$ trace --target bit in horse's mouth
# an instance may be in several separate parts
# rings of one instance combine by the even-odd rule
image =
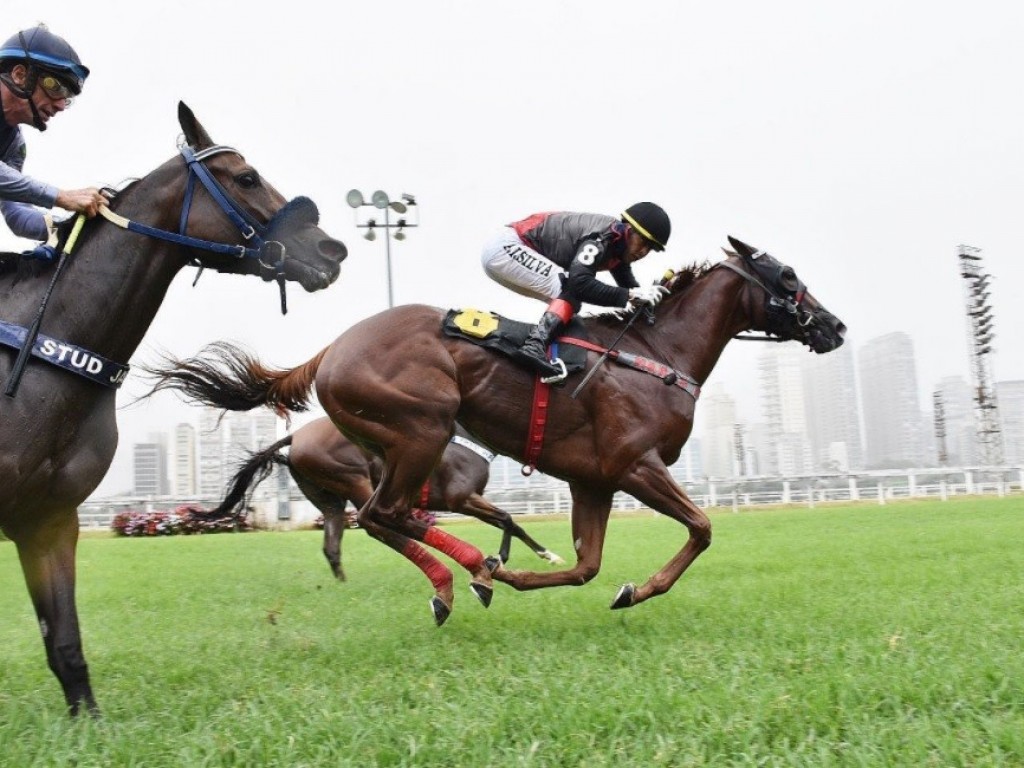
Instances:
[[[333,284],[340,274],[340,264],[334,268],[321,268],[295,260],[286,263],[286,277],[289,281],[298,282],[308,293],[322,290]]]

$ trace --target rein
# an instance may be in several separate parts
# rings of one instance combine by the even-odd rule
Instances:
[[[558,341],[601,353],[620,365],[652,375],[660,379],[668,386],[677,386],[696,400],[700,397],[701,387],[699,382],[688,375],[674,369],[669,366],[644,357],[612,348],[605,348],[584,339],[563,336],[558,338]]]
[[[286,253],[283,244],[263,238],[273,226],[273,220],[266,226],[262,225],[232,199],[204,164],[203,160],[221,153],[229,152],[240,154],[233,148],[223,145],[214,145],[196,153],[187,143],[178,148],[188,166],[189,174],[177,233],[164,230],[134,221],[113,212],[105,205],[100,208],[100,214],[109,222],[128,231],[188,247],[239,258],[256,258],[261,267],[273,270],[280,289],[282,314],[287,313],[284,267]],[[196,238],[185,234],[197,178],[249,244],[230,244]],[[276,252],[278,258],[269,263],[263,260],[264,253]],[[202,273],[204,265],[194,261]]]

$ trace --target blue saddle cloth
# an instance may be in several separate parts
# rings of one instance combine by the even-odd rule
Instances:
[[[112,361],[78,346],[39,333],[33,346],[32,356],[88,379],[98,384],[115,389],[120,387],[129,370],[129,366]],[[0,320],[0,345],[19,350],[23,347],[27,336],[27,328]]]

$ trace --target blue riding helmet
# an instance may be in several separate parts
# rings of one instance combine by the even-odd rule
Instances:
[[[17,61],[58,76],[75,94],[79,94],[89,73],[89,69],[83,65],[74,49],[62,38],[49,31],[43,24],[36,27],[20,31],[11,37],[0,46],[0,67],[5,62]]]

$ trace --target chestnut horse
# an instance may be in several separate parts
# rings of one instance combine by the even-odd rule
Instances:
[[[55,350],[80,369],[77,375],[38,359],[30,359],[16,397],[0,397],[0,477],[0,529],[15,543],[43,639],[48,664],[62,686],[70,713],[77,714],[82,706],[98,713],[83,651],[75,599],[75,557],[79,528],[77,508],[101,482],[114,456],[118,436],[115,415],[115,388],[127,371],[126,364],[143,339],[177,272],[190,263],[227,272],[256,275],[299,282],[308,292],[325,288],[337,278],[347,249],[317,226],[317,207],[305,197],[288,202],[235,150],[215,144],[187,106],[179,103],[179,120],[185,139],[180,154],[114,196],[106,220],[97,217],[86,224],[66,260],[62,277],[52,283],[52,297],[35,355],[52,358]],[[22,329],[31,323],[56,273],[53,266],[7,258],[7,273],[0,276],[0,321]],[[8,380],[14,355],[6,350],[0,354],[0,380]]]
[[[444,450],[458,420],[479,442],[504,455],[521,456],[535,432],[533,412],[535,377],[505,357],[441,332],[445,310],[419,305],[399,306],[358,322],[306,363],[289,370],[271,370],[232,345],[215,344],[197,357],[157,371],[155,391],[170,387],[220,409],[245,410],[264,405],[283,411],[307,408],[313,385],[326,414],[350,438],[383,457],[383,479],[357,516],[367,532],[416,562],[431,580],[436,592],[430,602],[436,624],[444,623],[452,608],[452,574],[418,542],[443,551],[471,573],[471,588],[486,606],[491,596],[491,577],[520,590],[587,583],[598,573],[613,496],[619,490],[685,526],[689,535],[682,549],[642,585],[623,584],[610,605],[613,609],[630,607],[667,592],[711,541],[711,521],[672,478],[667,467],[676,461],[691,432],[699,385],[707,379],[729,340],[743,331],[758,330],[782,340],[795,340],[822,354],[842,345],[846,327],[811,295],[791,267],[731,237],[732,249],[721,263],[687,269],[668,283],[669,293],[654,312],[654,325],[623,327],[624,319],[599,316],[584,320],[584,330],[596,347],[622,341],[617,360],[635,366],[603,364],[576,398],[563,388],[551,388],[542,446],[533,463],[545,473],[568,482],[573,500],[571,523],[577,562],[572,568],[545,572],[511,570],[449,534],[409,517],[418,492]],[[589,352],[589,365],[597,364],[598,352]]]
[[[382,462],[378,457],[345,438],[328,418],[324,417],[307,424],[263,450],[254,452],[239,467],[221,504],[204,514],[215,516],[236,513],[244,506],[249,490],[267,478],[274,465],[286,466],[302,493],[324,516],[323,552],[337,580],[346,581],[341,561],[341,543],[347,524],[346,505],[350,500],[358,510],[367,502],[382,474]],[[489,467],[495,455],[471,441],[466,431],[456,424],[455,433],[419,496],[417,508],[432,511],[449,511],[476,518],[504,531],[498,553],[503,562],[508,560],[512,537],[518,538],[541,558],[556,564],[565,561],[529,536],[510,514],[489,502],[483,495],[490,476]]]

